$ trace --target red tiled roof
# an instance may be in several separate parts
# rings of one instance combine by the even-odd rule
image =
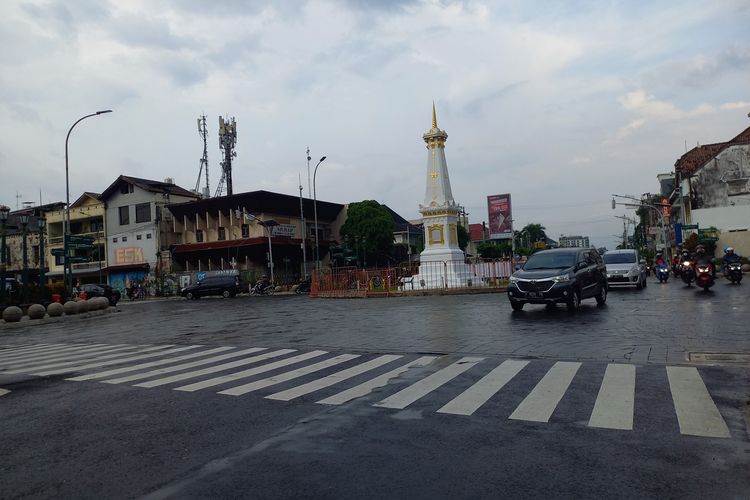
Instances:
[[[724,149],[732,145],[750,143],[750,127],[749,127],[729,141],[720,143],[709,144],[695,147],[680,157],[675,164],[675,171],[686,177],[692,175],[705,165],[709,161],[718,155]]]

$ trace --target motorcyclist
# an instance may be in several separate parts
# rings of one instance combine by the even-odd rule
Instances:
[[[694,265],[709,265],[712,271],[712,276],[715,276],[715,267],[710,257],[707,253],[703,245],[698,245],[695,250],[695,254]]]
[[[659,251],[656,256],[655,261],[655,268],[658,268],[663,265],[666,265],[666,262],[661,251]]]
[[[741,261],[740,256],[735,253],[733,247],[725,247],[725,253],[723,257],[723,264],[724,272],[726,272],[728,265],[732,263],[736,263]]]

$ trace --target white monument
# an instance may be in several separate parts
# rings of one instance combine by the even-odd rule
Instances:
[[[434,103],[433,102],[432,128],[423,135],[428,151],[425,198],[424,203],[419,206],[424,229],[424,249],[420,255],[420,268],[415,280],[422,287],[433,288],[469,286],[472,274],[465,262],[465,256],[458,244],[457,228],[460,209],[453,199],[445,156],[445,143],[448,136],[446,132],[438,128]]]

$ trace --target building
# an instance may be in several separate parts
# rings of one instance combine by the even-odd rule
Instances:
[[[684,231],[683,237],[693,231],[696,225],[699,232],[713,227],[720,231],[717,247],[734,246],[741,255],[750,255],[750,126],[729,141],[695,147],[680,157],[675,164],[678,190],[673,208],[679,212],[677,220],[691,228]]]
[[[170,269],[168,248],[177,242],[173,233],[173,221],[170,212],[164,208],[171,204],[193,201],[199,198],[197,194],[175,185],[171,178],[163,182],[120,175],[112,184],[103,191],[99,198],[104,203],[105,215],[107,265],[105,270],[109,278],[109,284],[114,288],[123,290],[132,282],[153,278],[158,271]]]
[[[590,248],[590,241],[588,236],[571,235],[571,236],[560,235],[560,238],[558,244],[558,248],[569,248],[573,247],[584,248]]]
[[[106,283],[106,267],[105,204],[99,200],[99,193],[89,192],[84,192],[80,197],[70,204],[70,234],[76,236],[83,236],[93,238],[94,242],[92,248],[84,248],[72,250],[73,256],[87,262],[77,262],[70,265],[74,284],[77,280],[83,283]],[[58,209],[47,213],[47,243],[45,250],[49,271],[47,275],[50,284],[63,284],[64,272],[64,227],[66,216],[64,205]]]
[[[269,231],[276,283],[293,282],[314,268],[316,229],[314,221],[315,204],[312,199],[302,198],[302,206],[299,197],[262,190],[231,195],[172,204],[168,206],[171,217],[170,229],[172,241],[171,252],[173,267],[176,272],[238,271],[246,273],[246,279],[253,281],[258,275],[269,274]],[[339,232],[346,216],[345,205],[317,200],[319,250],[321,263],[327,266],[329,246],[340,240]],[[304,223],[301,214],[301,207],[304,214]]]

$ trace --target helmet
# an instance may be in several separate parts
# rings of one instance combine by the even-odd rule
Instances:
[[[726,247],[725,249],[725,253],[733,253],[734,251],[733,247]]]
[[[696,248],[696,252],[697,254],[701,254],[705,253],[705,249],[702,245],[698,245]]]

